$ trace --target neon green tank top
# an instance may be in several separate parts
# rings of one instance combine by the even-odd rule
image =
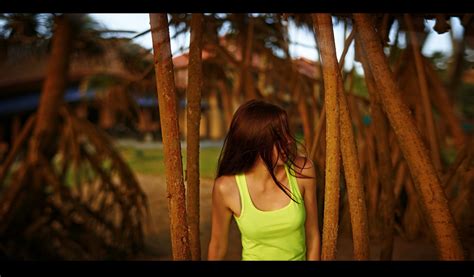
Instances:
[[[281,209],[270,211],[261,211],[254,206],[249,194],[244,172],[235,176],[240,194],[241,204],[241,212],[239,217],[235,216],[236,222],[241,233],[242,249],[242,260],[306,260],[305,225],[306,214],[303,200],[297,184],[296,177],[289,174],[289,169],[294,174],[293,169],[285,164],[285,170],[293,197],[300,203],[296,203],[291,199],[289,204]]]

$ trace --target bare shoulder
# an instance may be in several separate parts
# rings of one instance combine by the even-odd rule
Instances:
[[[238,190],[236,182],[234,176],[219,176],[215,181],[213,190],[216,195],[221,197],[227,203],[238,195]]]
[[[294,161],[295,165],[295,169],[294,169],[296,177],[297,177],[297,181],[303,194],[306,195],[305,191],[315,191],[316,185],[316,169],[314,164],[311,159],[302,156],[298,156]]]
[[[302,175],[314,178],[316,177],[316,169],[314,164],[312,160],[308,158],[301,156],[297,156],[294,162],[295,166],[294,170],[298,178],[305,178],[300,175]]]

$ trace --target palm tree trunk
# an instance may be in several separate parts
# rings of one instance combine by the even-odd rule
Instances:
[[[422,142],[421,137],[417,129],[408,109],[402,100],[388,63],[375,30],[368,15],[364,14],[354,14],[355,25],[363,48],[372,72],[377,72],[374,77],[378,89],[386,112],[391,125],[397,137],[402,151],[411,171],[419,198],[429,225],[433,233],[439,256],[443,260],[463,260],[463,251],[450,209],[447,200],[433,164],[429,158],[427,150]]]
[[[292,93],[296,96],[296,97],[298,113],[299,113],[302,123],[303,127],[304,139],[304,144],[306,149],[309,149],[309,144],[311,141],[312,134],[311,133],[311,126],[308,109],[306,101],[305,92],[305,88],[300,84],[298,79],[298,75],[296,75],[296,82],[295,89],[296,91]],[[295,72],[294,74],[299,74]]]
[[[468,148],[467,150],[468,145],[467,144],[457,151],[455,160],[454,161],[450,166],[446,173],[443,175],[442,182],[443,187],[449,201],[450,197],[451,198],[453,190],[454,190],[453,184],[454,176],[455,176],[464,160],[467,156]]]
[[[208,110],[209,124],[209,133],[210,139],[214,140],[218,140],[222,138],[223,134],[223,124],[222,113],[219,104],[217,93],[217,89],[215,87],[210,90],[208,95],[209,111]]]
[[[316,154],[319,147],[320,142],[321,138],[321,134],[323,133],[323,128],[325,127],[326,117],[326,112],[325,105],[323,105],[319,118],[317,125],[316,123],[315,131],[313,139],[310,150],[310,157],[313,161],[317,159]]]
[[[162,129],[163,149],[164,155],[167,190],[169,202],[170,222],[172,253],[174,260],[191,260],[191,255],[188,234],[188,226],[186,213],[185,190],[183,179],[183,172],[177,110],[176,92],[170,43],[167,14],[162,12],[161,14],[150,14],[150,23],[151,27],[154,52],[154,57],[160,117]]]
[[[254,82],[252,74],[252,68],[253,64],[252,59],[253,46],[254,34],[254,20],[250,15],[248,18],[248,22],[246,38],[246,43],[245,52],[242,53],[243,57],[243,61],[244,65],[243,64],[244,71],[242,75],[243,79],[241,82],[241,87],[245,90],[245,94],[246,100],[255,99],[257,98]]]
[[[338,95],[339,103],[340,135],[340,144],[348,196],[349,207],[351,218],[352,234],[354,245],[354,258],[357,260],[368,260],[370,256],[369,247],[369,241],[367,217],[367,211],[365,201],[365,196],[357,153],[357,148],[355,142],[349,108],[345,94],[343,91],[343,87],[341,75],[337,74],[339,85],[339,91]],[[336,53],[334,48],[334,59]]]
[[[43,200],[40,187],[41,181],[39,176],[28,176],[31,169],[36,167],[41,160],[49,160],[54,153],[56,145],[54,142],[57,129],[59,110],[58,108],[63,101],[63,95],[66,88],[70,57],[74,35],[72,21],[74,16],[68,15],[62,15],[54,17],[55,28],[52,40],[51,53],[48,61],[47,74],[42,88],[39,106],[32,132],[32,136],[28,144],[28,151],[26,163],[20,170],[22,170],[18,179],[5,189],[0,200],[0,235],[6,229],[11,221],[15,219],[15,216],[25,216],[26,211],[30,209],[31,205],[35,205],[39,203]],[[7,174],[8,167],[4,166],[2,174]],[[26,125],[24,132],[21,136],[26,135],[28,125]],[[31,119],[29,124],[33,124]],[[32,179],[36,181],[30,183]],[[38,175],[41,171],[37,170]]]
[[[23,145],[27,139],[31,132],[34,127],[34,123],[36,122],[36,116],[34,113],[27,121],[24,125],[22,130],[18,135],[17,140],[15,140],[11,148],[11,149],[6,157],[2,162],[0,169],[0,184],[3,184],[4,178],[6,177],[8,170],[15,160],[16,157],[22,148]]]
[[[339,73],[337,60],[334,53],[335,47],[332,22],[330,14],[312,14],[313,24],[317,39],[323,65],[323,75],[325,91],[326,123],[327,124],[326,131],[326,156],[325,195],[324,210],[321,260],[334,260],[336,257],[336,249],[338,232],[340,185],[340,174],[339,119],[338,82],[335,74]]]
[[[455,92],[461,83],[462,79],[461,79],[463,71],[463,64],[465,52],[466,43],[465,43],[464,39],[459,40],[455,39],[453,34],[453,30],[450,30],[451,38],[452,41],[453,57],[454,62],[451,65],[448,70],[449,86],[450,91]],[[466,37],[466,35],[463,36]]]
[[[375,142],[375,128],[371,123],[366,129],[366,144],[367,166],[367,179],[368,203],[370,226],[369,225],[371,234],[378,239],[380,236],[380,225],[378,219],[378,207],[380,192],[380,177],[377,168]]]
[[[410,240],[414,240],[418,238],[420,234],[423,224],[420,211],[420,205],[418,200],[417,202],[417,193],[414,187],[413,179],[409,177],[404,185],[405,191],[407,195],[408,200],[407,201],[407,205],[403,216],[402,221],[404,228],[406,237]]]
[[[423,113],[425,117],[425,123],[427,128],[430,147],[430,153],[436,169],[440,173],[442,169],[439,146],[432,109],[427,83],[424,66],[422,58],[420,51],[420,46],[417,38],[415,34],[412,20],[411,16],[405,13],[405,22],[408,28],[408,33],[410,37],[411,43],[411,48],[413,52],[417,74],[421,95],[421,100],[423,108]]]
[[[352,117],[353,123],[357,132],[356,139],[358,150],[359,163],[362,171],[367,164],[367,155],[365,154],[367,146],[367,143],[364,138],[364,134],[365,134],[364,130],[366,129],[363,125],[360,112],[357,98],[353,94],[351,89],[347,96],[347,100],[350,111]]]
[[[202,79],[202,45],[203,23],[204,18],[202,13],[197,13],[192,15],[191,24],[191,32],[189,58],[187,102],[187,167],[186,171],[187,189],[187,208],[189,228],[189,234],[192,260],[201,260],[200,232],[199,223],[200,223],[199,212],[199,207],[200,193],[199,186],[200,182],[199,175],[199,125],[201,117],[201,101]]]
[[[221,96],[222,102],[225,121],[226,125],[225,130],[227,130],[230,126],[232,119],[233,114],[232,103],[232,97],[231,93],[224,80],[218,80],[217,83],[217,87],[219,90]]]
[[[406,175],[407,168],[406,163],[403,161],[401,161],[398,167],[395,175],[394,188],[394,198],[396,203],[398,200],[402,190],[404,184],[406,180],[407,174]]]
[[[240,99],[249,100],[253,98],[253,91],[246,91],[247,86],[248,88],[247,79],[251,75],[246,71],[248,71],[249,61],[251,62],[251,50],[253,39],[253,20],[246,14],[236,14],[236,19],[239,25],[240,31],[238,35],[238,40],[240,44],[240,50],[241,56],[239,69],[237,71],[237,75],[234,82],[234,95],[238,100],[237,102],[241,103]],[[248,24],[246,24],[246,20],[248,20]]]
[[[58,108],[63,101],[63,95],[67,85],[68,72],[73,39],[74,34],[72,28],[71,16],[62,15],[55,17],[55,24],[56,28],[54,32],[51,53],[48,63],[46,79],[43,85],[38,110],[36,123],[32,137],[29,143],[29,154],[28,158],[33,164],[37,162],[40,154],[44,155],[48,157],[54,153],[54,143],[51,142],[54,140],[58,117],[59,112]]]
[[[454,136],[455,143],[459,149],[464,145],[466,141],[466,137],[463,130],[462,131],[460,120],[456,115],[454,111],[454,106],[452,102],[447,89],[443,82],[442,82],[431,64],[425,58],[425,69],[427,73],[428,77],[431,82],[431,87],[433,90],[433,96],[434,103],[436,107],[441,114],[442,118],[446,120],[453,138]]]
[[[340,144],[343,164],[348,196],[349,209],[351,217],[352,234],[354,245],[354,258],[357,260],[366,260],[370,258],[369,243],[369,238],[367,216],[367,210],[365,200],[366,199],[362,182],[362,176],[359,163],[357,147],[354,135],[348,101],[345,94],[344,83],[340,73],[343,69],[344,65],[344,60],[355,33],[353,29],[348,37],[344,42],[344,49],[339,62],[337,77],[339,86],[338,93],[339,104],[340,136]],[[335,48],[334,47],[333,56],[337,60]],[[343,24],[345,29],[347,24]],[[354,83],[351,80],[351,85]]]
[[[379,177],[381,188],[379,205],[380,205],[382,224],[382,242],[380,260],[392,260],[394,236],[394,210],[395,206],[394,195],[394,186],[392,180],[392,166],[389,143],[389,131],[386,118],[383,112],[378,93],[373,77],[367,62],[367,57],[364,55],[359,55],[364,69],[364,73],[370,99],[371,112],[373,119],[374,129],[377,135],[375,136],[376,144],[376,148],[378,159]],[[356,49],[361,50],[360,46]]]

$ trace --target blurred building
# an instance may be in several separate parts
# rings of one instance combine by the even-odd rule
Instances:
[[[130,137],[149,140],[161,139],[159,113],[153,64],[153,54],[133,43],[139,53],[124,57],[123,49],[132,48],[128,39],[104,39],[101,43],[105,51],[97,55],[74,54],[71,61],[67,89],[64,95],[64,101],[75,114],[96,124],[114,136]],[[48,56],[46,48],[20,44],[10,47],[7,57],[0,63],[0,156],[5,153],[15,140],[27,119],[37,108],[43,83],[46,76]],[[204,46],[202,55],[204,72],[200,134],[201,139],[219,140],[224,138],[229,118],[234,112],[226,103],[225,95],[235,100],[233,93],[232,76],[226,76],[229,67],[237,67],[243,59],[239,49],[230,41],[221,36],[220,45],[208,44]],[[187,70],[189,59],[189,53],[183,53],[173,58],[178,105],[180,132],[183,139],[186,135],[186,108]],[[280,89],[272,80],[259,73],[265,71],[269,58],[257,51],[252,56],[251,70],[257,93],[262,99]],[[314,62],[301,57],[293,61],[298,72],[313,80],[320,79],[319,66]],[[138,70],[134,64],[147,63],[151,68]]]

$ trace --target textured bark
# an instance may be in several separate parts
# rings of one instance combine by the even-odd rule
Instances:
[[[160,117],[162,129],[162,134],[165,169],[169,207],[172,254],[174,260],[191,260],[191,255],[188,234],[188,226],[186,212],[185,190],[183,178],[183,171],[178,122],[176,92],[169,34],[167,14],[150,14],[150,22],[152,34],[155,69]]]
[[[203,24],[204,19],[203,14],[197,13],[192,15],[191,24],[191,32],[189,58],[188,80],[187,103],[187,166],[186,170],[187,190],[187,208],[189,228],[189,234],[192,260],[201,260],[200,232],[199,223],[200,223],[199,212],[200,189],[199,168],[199,125],[201,117],[201,95],[203,79],[202,78],[202,46]]]
[[[367,217],[367,210],[365,200],[365,196],[357,153],[357,149],[354,137],[350,113],[346,98],[342,88],[342,80],[340,74],[337,74],[339,81],[339,89],[338,96],[339,100],[340,138],[340,144],[343,163],[348,196],[349,207],[351,218],[352,234],[354,246],[354,259],[359,260],[368,260],[370,256],[369,247],[369,241]],[[334,53],[335,56],[335,48]]]
[[[450,209],[447,200],[433,164],[429,158],[428,152],[422,141],[409,110],[402,100],[399,91],[377,35],[368,15],[364,14],[354,14],[354,19],[358,34],[372,72],[377,72],[374,76],[377,87],[380,91],[381,99],[391,125],[395,133],[414,180],[416,190],[426,219],[430,227],[439,254],[439,258],[443,260],[464,260],[463,251]]]
[[[394,196],[395,202],[397,202],[401,193],[403,186],[406,180],[407,174],[407,167],[405,162],[401,162],[398,167],[396,172],[394,184]]]
[[[363,53],[359,54],[364,69],[364,73],[370,99],[371,114],[373,119],[374,129],[377,135],[375,135],[379,177],[381,187],[379,204],[382,222],[382,242],[380,260],[392,260],[394,236],[394,210],[395,206],[394,195],[394,187],[392,174],[393,170],[390,153],[389,140],[389,130],[386,118],[383,112],[380,99],[372,73],[367,62],[367,56]],[[360,46],[357,50],[361,50]]]
[[[348,104],[352,118],[354,126],[356,130],[356,140],[358,147],[358,151],[359,163],[361,167],[362,173],[367,164],[367,155],[362,153],[365,153],[367,147],[367,143],[366,143],[364,134],[365,134],[364,130],[366,129],[363,124],[361,118],[360,112],[358,106],[357,100],[351,92],[349,92],[347,99]]]
[[[415,63],[420,91],[421,95],[421,101],[423,109],[424,119],[427,128],[430,154],[433,162],[438,172],[441,172],[442,168],[441,162],[440,151],[435,125],[428,87],[423,60],[422,58],[420,45],[414,31],[414,28],[411,16],[407,14],[404,15],[406,26],[407,24],[408,29],[408,35],[409,35]]]
[[[377,167],[376,157],[375,140],[375,129],[372,123],[366,130],[366,141],[367,145],[366,149],[367,161],[367,185],[368,203],[370,226],[370,231],[371,235],[378,239],[380,236],[380,225],[378,219],[378,213],[379,215],[378,207],[380,192],[381,191],[379,179],[380,178],[379,173]]]
[[[336,250],[338,233],[340,185],[340,149],[339,145],[340,141],[339,136],[339,115],[338,90],[337,73],[333,71],[338,68],[338,62],[334,54],[335,48],[332,21],[330,14],[312,14],[313,23],[321,56],[321,61],[323,65],[323,75],[325,91],[326,123],[326,163],[325,186],[324,216],[323,221],[322,248],[321,260],[334,260],[336,257]]]
[[[458,182],[457,195],[450,200],[450,207],[452,207],[454,218],[460,229],[460,234],[462,239],[468,240],[472,231],[471,231],[474,218],[471,206],[474,199],[474,191],[472,186],[474,179],[474,159],[473,142],[472,140],[467,145],[469,152],[463,163],[460,167],[456,175]],[[469,248],[465,247],[466,260],[469,260],[470,256]]]
[[[367,216],[367,212],[364,188],[362,184],[362,176],[358,156],[358,152],[353,130],[351,116],[348,101],[346,97],[343,80],[340,73],[344,65],[344,60],[350,45],[354,37],[354,28],[345,41],[344,45],[344,49],[340,59],[338,67],[335,69],[337,73],[339,109],[340,142],[341,152],[347,189],[347,194],[354,246],[354,258],[357,260],[366,260],[370,258],[369,243],[369,238]],[[335,48],[332,54],[337,60]]]

